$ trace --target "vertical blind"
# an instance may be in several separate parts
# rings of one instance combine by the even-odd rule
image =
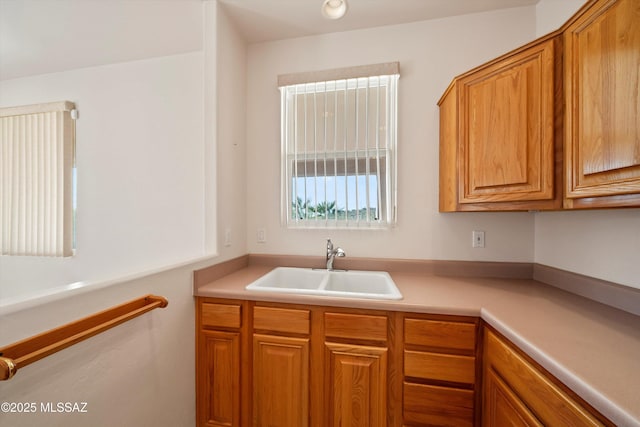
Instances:
[[[73,224],[73,211],[72,204],[75,125],[70,113],[76,108],[72,102],[58,102],[0,109],[0,255],[60,256],[72,256]]]
[[[281,108],[283,216],[287,225],[311,227],[387,227],[395,221],[395,165],[398,63],[349,68],[342,72],[319,72],[298,76],[298,83],[295,75],[280,76]],[[347,76],[333,80],[306,81],[328,76],[336,77]],[[387,72],[382,75],[369,75],[376,72]]]

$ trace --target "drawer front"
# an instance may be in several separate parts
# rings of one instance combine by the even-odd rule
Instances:
[[[468,384],[474,384],[475,380],[475,357],[425,352],[409,351],[404,351],[404,362],[405,376],[412,377],[452,382]]]
[[[473,426],[474,418],[474,392],[470,390],[465,390],[446,387],[409,383],[405,382],[403,386],[404,401],[403,410],[404,423],[414,423],[422,425],[435,425],[448,426],[453,425],[462,427]]]
[[[201,308],[201,318],[202,326],[233,328],[240,328],[241,324],[241,305],[229,304],[202,303]]]
[[[325,314],[325,336],[330,337],[353,339],[371,340],[383,342],[387,341],[387,316],[334,313],[329,312]]]
[[[419,345],[424,346],[447,349],[461,350],[473,352],[476,346],[476,325],[472,323],[455,322],[423,319],[406,318],[404,324],[405,344]]]
[[[291,333],[306,334],[310,333],[310,310],[289,309],[269,307],[264,307],[256,306],[253,311],[254,321],[254,329],[258,330],[262,330]]]

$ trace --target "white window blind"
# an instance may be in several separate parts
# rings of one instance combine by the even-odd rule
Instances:
[[[396,155],[397,85],[399,77],[399,63],[391,63],[279,77],[281,97],[282,177],[282,214],[284,222],[291,227],[348,228],[383,228],[394,224],[396,215]],[[307,81],[329,76],[332,80]]]
[[[60,256],[72,256],[73,224],[73,213],[72,204],[75,125],[70,113],[76,108],[72,102],[65,101],[52,103],[0,109],[0,255]]]

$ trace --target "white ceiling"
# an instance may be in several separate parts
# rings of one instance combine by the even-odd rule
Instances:
[[[0,0],[0,80],[64,71],[86,67],[171,55],[200,50],[202,45],[202,3],[198,0]]]
[[[328,20],[323,18],[320,11],[323,0],[218,0],[224,7],[247,41],[251,43],[367,28],[427,20],[506,8],[535,5],[540,0],[348,0],[348,10],[346,15],[338,20]]]
[[[202,0],[0,0],[0,80],[8,79],[139,59],[170,55],[200,50],[202,45]],[[517,7],[536,4],[539,0],[348,0],[349,9],[345,17],[334,21],[324,19],[319,11],[323,0],[218,0],[244,36],[247,41],[251,43],[412,22],[504,8]]]

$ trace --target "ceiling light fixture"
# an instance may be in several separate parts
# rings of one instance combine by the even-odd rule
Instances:
[[[347,0],[324,0],[321,9],[322,14],[325,18],[330,19],[337,19],[342,18],[345,14],[347,10]]]

